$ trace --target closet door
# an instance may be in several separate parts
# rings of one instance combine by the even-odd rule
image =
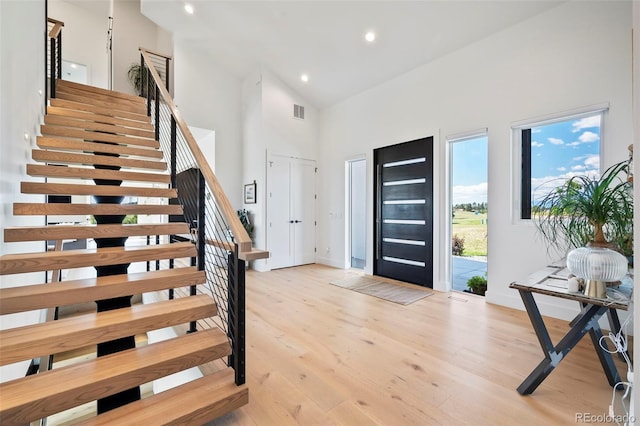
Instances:
[[[316,225],[315,218],[315,162],[310,160],[297,160],[291,162],[292,177],[291,184],[292,189],[290,202],[292,207],[291,216],[293,220],[294,252],[293,250],[294,261],[294,265],[299,265],[313,263],[315,262],[315,229]]]
[[[301,265],[315,262],[315,161],[294,158],[275,155],[271,155],[268,160],[267,169],[267,248],[271,255],[269,261],[271,269]]]
[[[270,253],[269,263],[272,269],[293,266],[294,262],[293,251],[293,224],[290,212],[291,208],[291,170],[289,158],[272,155],[267,164],[267,180],[268,184],[267,205],[267,249]]]

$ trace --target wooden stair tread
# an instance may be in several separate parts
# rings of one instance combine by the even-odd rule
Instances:
[[[0,315],[75,304],[162,290],[204,283],[206,279],[204,271],[198,271],[196,267],[185,267],[172,269],[98,277],[75,280],[0,289]]]
[[[126,101],[121,102],[115,99],[99,99],[91,95],[92,94],[82,93],[78,94],[72,90],[67,90],[63,88],[56,88],[56,99],[60,99],[67,100],[88,105],[111,109],[114,113],[125,112],[141,115],[146,115],[146,106],[140,104],[136,104]]]
[[[183,206],[166,204],[162,205],[134,204],[118,205],[120,204],[77,204],[55,203],[13,203],[13,215],[115,215],[141,214],[156,215],[179,215],[183,214]]]
[[[216,306],[212,298],[206,294],[187,297],[147,304],[138,304],[131,307],[101,312],[96,312],[48,322],[2,330],[0,332],[0,341],[2,341],[2,350],[0,354],[0,365],[5,365],[42,356],[64,352],[149,331],[181,324],[217,315]]]
[[[4,242],[10,242],[39,241],[73,239],[98,238],[130,237],[135,236],[189,234],[190,228],[187,223],[178,223],[150,224],[113,224],[91,225],[63,225],[11,227],[6,227],[4,231]]]
[[[82,90],[86,92],[107,95],[113,97],[135,101],[144,103],[145,99],[138,96],[125,93],[97,87],[80,83],[70,81],[66,80],[62,80],[58,79],[56,82],[56,87],[64,87],[73,88],[77,90]]]
[[[47,135],[81,139],[89,141],[106,142],[111,142],[121,144],[142,146],[154,148],[159,148],[159,142],[153,138],[121,135],[79,129],[55,125],[41,125],[41,132],[43,135]]]
[[[155,139],[155,132],[152,130],[143,130],[143,129],[127,127],[114,124],[102,123],[93,121],[88,118],[84,119],[69,117],[61,115],[47,114],[44,119],[45,124],[63,126],[85,130],[96,131],[100,131],[117,134],[124,135],[136,136]]]
[[[72,195],[92,195],[115,196],[163,197],[170,198],[176,198],[177,194],[176,189],[168,188],[157,188],[118,186],[102,185],[74,184],[41,183],[35,182],[21,182],[21,192],[25,194],[49,194]]]
[[[138,129],[146,131],[154,131],[154,128],[147,116],[145,121],[140,121],[100,114],[95,112],[72,109],[65,107],[50,106],[47,107],[47,116],[52,117],[70,117],[100,124],[124,126],[124,127],[129,128]]]
[[[63,150],[65,151],[72,150],[97,153],[109,153],[121,155],[127,155],[159,159],[163,159],[163,152],[156,149],[141,148],[137,147],[111,143],[89,142],[76,139],[72,139],[56,137],[47,137],[39,136],[37,139],[37,145],[41,148]]]
[[[98,91],[94,91],[86,90],[86,88],[80,88],[69,85],[56,86],[56,98],[59,93],[64,93],[86,97],[94,101],[101,101],[119,105],[141,108],[146,110],[146,106],[145,99],[141,97],[125,97],[117,96],[118,92],[110,92],[106,93]]]
[[[105,248],[31,253],[9,254],[0,256],[0,275],[75,268],[93,266],[102,266],[162,259],[181,258],[189,258],[196,255],[195,246],[189,242],[133,247],[115,247]]]
[[[27,164],[27,174],[36,177],[49,177],[89,179],[99,179],[129,181],[134,181],[164,183],[169,184],[171,179],[170,174],[162,173],[139,172],[124,170],[115,170],[99,169],[84,167],[77,167],[59,166],[36,164]]]
[[[105,165],[153,170],[167,170],[166,163],[162,161],[152,160],[133,159],[103,155],[71,153],[67,152],[32,149],[32,156],[33,160],[54,163],[93,165]]]
[[[147,123],[151,122],[149,118],[145,113],[144,115],[135,113],[117,110],[114,110],[108,107],[104,107],[86,104],[69,100],[57,98],[52,98],[50,101],[50,105],[56,107],[61,107],[69,109],[94,113],[112,117],[124,118],[141,122]]]
[[[237,386],[234,382],[234,372],[230,367],[220,371],[154,395],[81,422],[75,425],[90,426],[108,425],[135,426],[143,424],[162,425],[201,425],[236,409],[248,403],[248,389],[246,385]]]
[[[230,346],[226,336],[220,329],[210,329],[110,355],[0,384],[0,414],[3,424],[22,424],[54,414],[84,403],[96,400],[177,372],[203,364],[230,354]]]

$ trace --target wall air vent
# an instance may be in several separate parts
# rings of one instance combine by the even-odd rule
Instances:
[[[293,112],[293,117],[299,119],[303,119],[305,118],[304,113],[304,106],[295,104],[292,106],[294,107]]]

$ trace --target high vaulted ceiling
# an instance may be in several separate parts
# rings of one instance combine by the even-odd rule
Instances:
[[[315,106],[321,108],[335,103],[506,28],[559,5],[562,1],[490,0],[460,1],[299,1],[141,0],[142,13],[173,34],[176,41],[188,41],[190,45],[209,55],[241,79],[260,66],[268,68]],[[370,30],[375,31],[377,38],[372,44],[364,41],[364,33]],[[186,14],[184,4],[190,3],[196,12],[192,15]],[[300,78],[302,72],[309,75],[309,83],[303,83]]]

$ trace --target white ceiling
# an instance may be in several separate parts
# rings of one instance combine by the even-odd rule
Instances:
[[[188,41],[190,46],[210,55],[241,79],[260,66],[268,68],[315,106],[322,108],[351,96],[556,6],[564,1],[541,0],[533,1],[517,0],[433,1],[329,1],[270,1],[188,0],[196,10],[192,16],[184,11],[185,0],[141,0],[141,11],[156,23],[174,34],[174,39]],[[368,45],[364,40],[364,32],[374,30],[377,35],[376,41]],[[309,74],[309,83],[303,83],[299,78],[302,73]]]

